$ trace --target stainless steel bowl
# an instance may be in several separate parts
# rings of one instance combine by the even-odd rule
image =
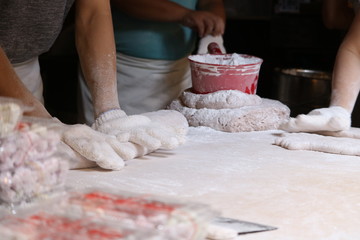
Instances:
[[[329,72],[315,70],[294,68],[284,69],[276,68],[274,76],[275,91],[274,98],[287,105],[291,110],[291,116],[295,116],[302,113],[307,113],[315,108],[326,107],[329,105],[331,90],[331,73]]]

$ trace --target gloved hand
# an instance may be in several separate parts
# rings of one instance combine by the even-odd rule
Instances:
[[[24,117],[22,121],[30,122],[34,124],[38,124],[46,127],[50,131],[54,132],[60,135],[64,144],[60,144],[59,149],[62,153],[67,154],[70,159],[70,168],[81,168],[81,165],[90,166],[86,161],[90,161],[94,162],[101,167],[105,169],[118,170],[122,169],[125,165],[124,160],[135,158],[137,154],[135,146],[129,143],[122,143],[117,141],[115,137],[98,132],[87,126],[79,124],[73,125],[65,125],[55,118],[51,119],[32,118]]]
[[[220,16],[209,11],[203,11],[199,10],[197,11],[193,11],[189,10],[187,14],[184,15],[180,22],[180,24],[181,24],[194,30],[197,32],[199,37],[203,37],[210,34],[214,36],[220,35],[224,33],[225,27],[225,23],[224,19]]]
[[[291,132],[308,132],[331,131],[337,131],[346,130],[350,128],[351,124],[351,116],[349,112],[345,109],[341,107],[337,106],[331,106],[333,107],[316,109],[310,111],[307,115],[301,114],[294,118],[290,118],[287,122],[282,124],[279,128],[286,131]]]
[[[207,54],[208,52],[208,45],[213,42],[217,43],[220,48],[220,51],[221,49],[222,53],[226,53],[226,50],[223,44],[223,39],[221,35],[216,36],[208,35],[200,39],[198,47],[197,54]]]
[[[128,116],[125,112],[119,109],[111,110],[100,115],[96,120],[92,127],[94,129],[102,133],[115,136],[118,141],[122,143],[131,142],[147,149],[148,152],[154,151],[160,148],[173,149],[181,144],[181,140],[178,139],[177,136],[171,127],[152,120],[150,118],[143,115],[132,115]]]

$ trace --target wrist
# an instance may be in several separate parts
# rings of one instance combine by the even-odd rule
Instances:
[[[99,114],[96,119],[95,122],[95,126],[99,126],[103,124],[103,123],[113,119],[125,117],[126,115],[126,113],[122,110],[119,108],[113,108]]]

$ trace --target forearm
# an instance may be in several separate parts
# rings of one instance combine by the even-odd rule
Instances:
[[[355,18],[338,51],[335,63],[332,82],[332,87],[331,106],[340,106],[346,109],[350,112],[352,112],[354,106],[360,89],[360,22],[360,14],[358,13]]]
[[[352,51],[345,46],[341,46],[339,50],[335,64],[333,75],[332,85],[331,106],[340,106],[346,109],[350,112],[352,112],[355,103],[360,89],[360,56]]]
[[[83,0],[77,1],[76,10],[76,44],[80,60],[81,67],[86,81],[89,87],[92,96],[95,116],[96,117],[100,114],[110,109],[119,108],[116,83],[116,55],[110,8],[109,3],[104,3],[104,1],[94,1]]]
[[[19,78],[15,72],[11,64],[6,55],[1,47],[0,48],[0,96],[5,97],[15,98],[21,101],[25,106],[33,107],[33,110],[26,113],[26,115],[34,116],[39,117],[51,117],[39,100],[34,97],[33,95],[26,87]]]
[[[111,0],[112,5],[121,11],[125,12],[127,14],[137,18],[148,20],[160,21],[169,22],[181,22],[183,18],[187,13],[191,11],[191,10],[184,7],[176,3],[172,2],[168,0]]]

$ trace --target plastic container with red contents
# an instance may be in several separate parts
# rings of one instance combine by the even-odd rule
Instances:
[[[158,235],[159,239],[174,240],[195,240],[204,239],[208,223],[217,213],[205,205],[194,203],[187,203],[163,198],[159,199],[153,196],[142,195],[126,192],[120,192],[108,189],[83,189],[82,192],[75,192],[69,193],[69,197],[66,206],[67,211],[81,215],[86,218],[104,219],[104,221],[117,223],[132,229],[141,229],[154,230]]]
[[[109,224],[109,223],[95,219],[85,218],[80,218],[72,216],[69,213],[57,214],[41,212],[31,214],[27,214],[22,216],[9,216],[0,222],[1,239],[4,240],[72,240],[135,240],[139,239],[164,240],[153,233],[148,231],[146,232],[139,229],[128,229],[118,225]]]
[[[254,56],[243,54],[213,54],[193,55],[189,56],[191,70],[192,86],[192,90],[194,93],[203,94],[210,93],[222,90],[238,90],[250,94],[256,94],[260,68],[263,61],[261,58]]]

